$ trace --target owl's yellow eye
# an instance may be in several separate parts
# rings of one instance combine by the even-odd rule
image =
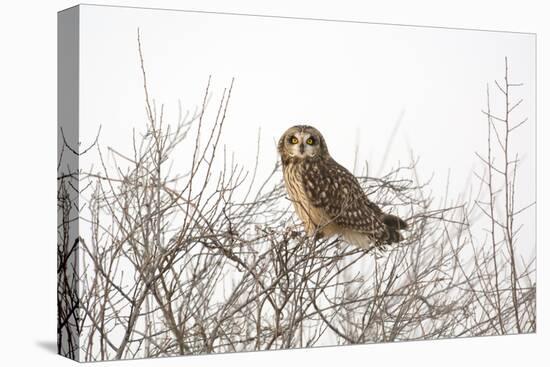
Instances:
[[[296,137],[292,137],[290,140],[290,141],[292,144],[296,144],[298,143],[298,139]]]
[[[309,145],[313,145],[314,141],[312,138],[308,138],[306,141],[307,144]]]

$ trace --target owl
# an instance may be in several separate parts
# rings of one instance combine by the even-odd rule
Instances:
[[[340,236],[348,243],[367,250],[376,246],[398,242],[403,239],[400,230],[408,228],[406,222],[396,216],[384,213],[379,207],[368,199],[355,176],[330,156],[325,139],[315,127],[304,125],[297,125],[288,129],[279,140],[278,149],[282,163],[285,186],[297,214],[304,226],[307,234],[316,238]]]

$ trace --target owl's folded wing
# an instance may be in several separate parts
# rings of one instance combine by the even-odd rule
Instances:
[[[329,161],[306,165],[303,175],[305,191],[312,205],[325,211],[326,215],[331,221],[344,228],[382,238],[387,230],[381,220],[383,213],[375,204],[370,202],[354,175],[350,173],[347,169],[331,159]]]

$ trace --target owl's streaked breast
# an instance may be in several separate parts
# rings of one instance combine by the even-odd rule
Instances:
[[[325,235],[332,231],[330,223],[330,219],[322,208],[312,205],[312,203],[306,192],[306,182],[303,175],[305,167],[304,162],[300,162],[296,163],[290,163],[285,166],[283,171],[285,184],[288,193],[292,201],[297,214],[304,224],[307,234],[312,235],[320,226],[324,227],[321,229]]]

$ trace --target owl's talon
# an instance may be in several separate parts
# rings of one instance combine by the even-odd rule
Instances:
[[[318,232],[315,233],[313,237],[313,241],[316,242],[317,242],[323,239],[323,233],[318,231]]]

